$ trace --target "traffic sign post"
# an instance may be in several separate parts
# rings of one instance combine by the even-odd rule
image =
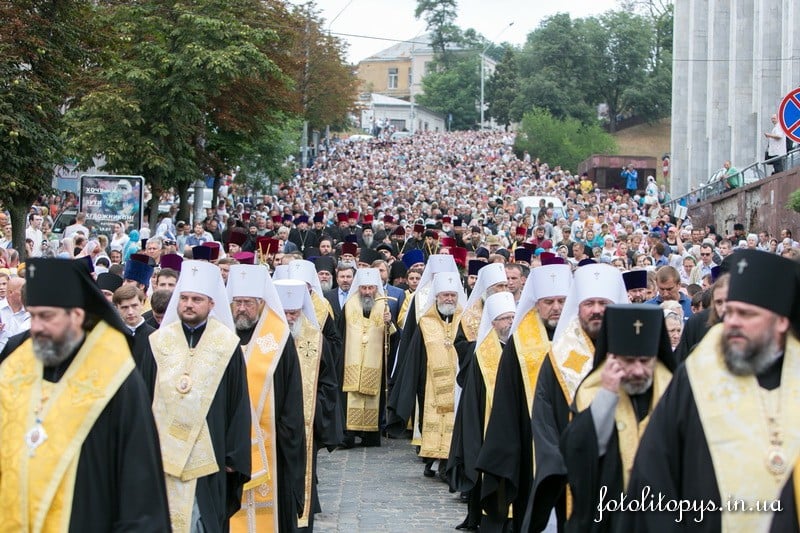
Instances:
[[[778,117],[782,128],[787,137],[800,144],[800,88],[796,88],[784,97],[780,105]]]

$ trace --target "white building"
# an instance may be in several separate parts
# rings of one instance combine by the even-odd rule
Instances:
[[[754,162],[764,159],[766,139],[763,133],[772,129],[770,117],[775,114],[784,95],[800,84],[800,0],[675,0],[671,152],[671,192],[673,197],[679,196],[705,182],[728,159],[740,170]]]
[[[365,131],[370,131],[374,124],[392,125],[399,131],[432,131],[437,132],[446,131],[445,117],[422,106],[413,104],[408,101],[375,93],[371,93],[357,105],[361,108],[360,127]]]

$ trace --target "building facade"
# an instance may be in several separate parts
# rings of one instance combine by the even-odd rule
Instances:
[[[406,131],[411,132],[426,131],[441,132],[446,130],[445,117],[426,108],[401,99],[386,96],[372,92],[367,99],[363,99],[357,104],[361,108],[360,125],[363,131],[371,132],[376,124],[382,128],[389,125],[394,126],[397,131]]]
[[[800,85],[800,3],[796,0],[675,0],[671,151],[671,193],[673,197],[682,195],[704,183],[729,160],[738,169],[764,159],[766,144],[764,133],[772,129],[771,116],[777,113],[781,100],[786,93]]]

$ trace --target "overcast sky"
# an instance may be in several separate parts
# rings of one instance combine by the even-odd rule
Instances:
[[[400,41],[406,40],[425,32],[425,21],[414,19],[414,11],[417,4],[416,0],[315,0],[325,22],[323,26],[334,34],[348,34],[362,36],[358,37],[338,35],[349,44],[347,59],[352,63],[356,63]],[[566,11],[576,18],[600,13],[617,7],[617,0],[563,0],[559,2],[544,2],[533,0],[459,0],[457,25],[463,29],[473,28],[492,42],[508,42],[518,45],[525,43],[527,34],[538,26],[543,19],[556,13]],[[303,4],[301,0],[289,0],[295,4]]]

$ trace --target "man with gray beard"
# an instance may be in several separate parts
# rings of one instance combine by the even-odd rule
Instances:
[[[384,294],[379,272],[376,268],[360,268],[357,272],[342,313],[339,319],[340,325],[338,329],[343,333],[343,347],[342,401],[345,406],[345,435],[343,446],[348,448],[353,446],[355,437],[361,437],[361,446],[380,446],[380,423],[383,417],[382,412],[386,405],[387,361],[388,355],[386,347],[397,333]]]
[[[304,452],[306,457],[304,476],[304,505],[298,520],[298,526],[313,531],[313,515],[321,511],[317,494],[316,455],[317,450],[326,447],[330,453],[343,441],[342,424],[338,402],[338,384],[333,357],[316,318],[310,296],[304,282],[297,280],[280,280],[273,282],[285,315],[296,351],[302,378],[304,425],[306,444]]]
[[[670,381],[675,364],[662,310],[648,304],[608,305],[603,316],[603,326],[597,339],[593,369],[578,387],[572,407],[573,418],[561,437],[561,448],[567,468],[567,475],[572,497],[572,512],[565,526],[565,531],[616,531],[622,513],[606,513],[597,509],[603,494],[617,495],[624,492],[630,463],[635,455],[640,435],[639,428],[644,425]]]
[[[456,379],[458,360],[453,342],[461,309],[460,302],[465,302],[466,298],[458,272],[440,272],[433,276],[433,295],[428,308],[423,311],[413,336],[394,374],[394,385],[390,394],[387,419],[387,432],[396,439],[404,436],[408,422],[415,415],[415,407],[419,404],[419,417],[415,420],[421,433],[420,455],[426,462],[424,476],[433,477],[433,465],[440,460],[447,460],[454,422]],[[438,470],[444,476],[444,467]]]
[[[628,497],[638,498],[646,490],[667,500],[723,503],[722,508],[703,514],[696,507],[682,516],[684,526],[709,531],[766,531],[777,510],[787,506],[775,499],[779,489],[788,479],[792,464],[800,452],[800,412],[793,403],[800,395],[800,344],[798,340],[800,273],[797,263],[766,252],[755,250],[737,250],[730,260],[728,295],[722,322],[712,327],[678,370],[651,417],[641,441],[628,483]],[[622,531],[667,531],[675,528],[675,514],[656,509],[645,512],[624,513]],[[731,498],[743,503],[745,509],[762,501],[761,512],[742,512],[742,506],[725,505]]]
[[[82,261],[56,259],[31,259],[26,266],[26,303],[30,316],[30,339],[21,343],[0,366],[0,441],[4,450],[0,457],[0,514],[4,531],[53,530],[100,532],[121,529],[129,531],[170,531],[169,513],[157,433],[145,385],[135,367],[121,318],[92,280]]]

